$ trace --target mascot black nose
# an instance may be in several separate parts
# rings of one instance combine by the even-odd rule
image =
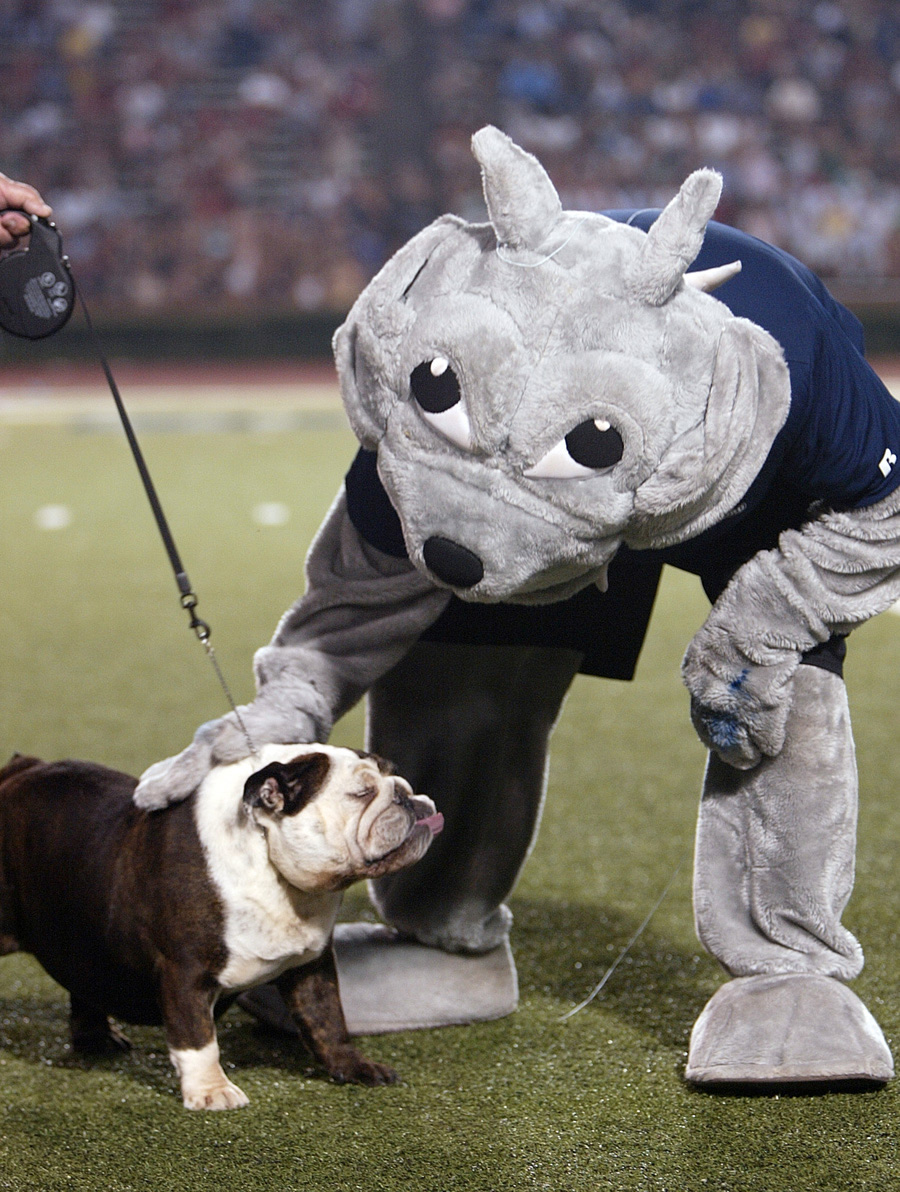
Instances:
[[[438,536],[432,536],[423,544],[423,556],[427,567],[439,579],[453,587],[460,588],[469,588],[480,582],[484,574],[483,564],[479,557],[468,549],[449,539]]]

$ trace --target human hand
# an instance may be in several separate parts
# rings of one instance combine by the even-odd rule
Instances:
[[[43,199],[39,192],[28,184],[16,181],[0,173],[0,207],[4,208],[0,213],[0,250],[13,248],[23,236],[27,235],[31,228],[30,222],[20,211],[47,218],[52,214],[52,209]]]

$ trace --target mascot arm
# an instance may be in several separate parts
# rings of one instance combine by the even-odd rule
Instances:
[[[291,692],[291,701],[315,720],[317,739],[326,739],[335,720],[349,710],[375,681],[396,665],[423,632],[441,615],[450,599],[450,592],[437,587],[406,559],[393,557],[364,542],[347,514],[345,494],[342,490],[311,547],[306,566],[307,592],[283,617],[270,645],[258,651],[254,659],[258,691],[256,703],[274,698],[274,692]]]
[[[682,666],[683,678],[691,694],[692,719],[702,740],[726,762],[740,769],[751,769],[765,756],[777,756],[784,742],[785,724],[792,697],[792,679],[803,654],[836,634],[844,635],[900,599],[900,489],[878,503],[862,509],[824,515],[800,529],[783,532],[777,549],[757,554],[737,571],[688,647]]]
[[[374,682],[394,666],[447,606],[450,593],[436,587],[407,561],[387,555],[363,541],[349,519],[343,488],[312,544],[306,563],[307,592],[285,613],[270,644],[257,652],[254,661],[258,696],[238,711],[253,744],[326,741],[335,720],[350,708]],[[233,712],[199,727],[192,743],[178,755],[156,763],[143,773],[134,800],[148,810],[184,799],[197,788],[213,765],[233,762],[249,755],[247,740]]]

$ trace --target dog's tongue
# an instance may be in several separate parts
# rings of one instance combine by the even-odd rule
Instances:
[[[444,825],[444,818],[441,812],[437,812],[427,817],[418,820],[416,825],[425,825],[430,829],[433,835],[437,835],[442,829]]]

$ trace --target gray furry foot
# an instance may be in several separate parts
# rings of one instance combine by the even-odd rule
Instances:
[[[505,937],[499,946],[478,955],[451,953],[402,937],[390,927],[364,923],[338,924],[334,936],[334,947],[342,1004],[350,1035],[367,1035],[487,1021],[505,1016],[515,1011],[518,1000],[517,973],[509,944]]]
[[[685,1078],[697,1085],[791,1083],[848,1081],[885,1082],[893,1076],[893,1061],[880,1027],[860,999],[845,985],[836,979],[816,974],[782,974],[735,978],[719,989],[701,1013],[693,1029]]]

